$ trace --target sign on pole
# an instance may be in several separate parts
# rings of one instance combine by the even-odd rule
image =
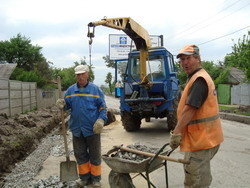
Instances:
[[[132,50],[136,49],[136,47],[134,43],[131,39],[130,37],[125,34],[110,34],[109,37],[109,52],[110,60],[125,59],[129,58],[128,57],[128,53]],[[151,43],[152,43],[152,47],[161,46],[162,44],[162,40],[160,36],[152,35],[150,35]]]

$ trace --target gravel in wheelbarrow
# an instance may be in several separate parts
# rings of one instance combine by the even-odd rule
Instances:
[[[116,147],[107,152],[106,154],[102,155],[102,158],[107,165],[113,170],[119,173],[138,173],[145,172],[147,167],[148,162],[150,161],[151,157],[147,157],[142,155],[139,155],[132,153],[118,150],[120,149]],[[135,145],[129,145],[126,147],[133,149],[134,149],[146,152],[154,153],[156,154],[159,150],[159,148],[153,148],[138,144],[133,144]],[[161,159],[155,159],[151,165],[150,166],[149,171],[153,171],[154,169],[158,168],[162,161]],[[160,154],[162,155],[166,155],[169,151],[164,151]]]

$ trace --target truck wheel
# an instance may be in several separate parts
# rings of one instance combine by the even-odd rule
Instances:
[[[135,115],[129,112],[125,111],[124,111],[121,116],[122,124],[125,130],[129,132],[135,131],[140,129],[141,119],[138,115]]]
[[[172,111],[168,113],[167,118],[168,129],[171,131],[172,129],[173,131],[177,123],[177,118],[176,111]]]
[[[174,109],[173,111],[169,111],[167,115],[167,120],[168,128],[171,132],[172,129],[173,131],[177,123],[177,111],[178,103],[179,99],[175,99],[173,103],[173,107]]]

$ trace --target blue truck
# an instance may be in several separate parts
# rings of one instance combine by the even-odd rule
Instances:
[[[123,17],[121,18],[105,18],[100,21],[94,22],[90,22],[88,25],[88,35],[91,41],[94,36],[94,27],[100,25],[124,31],[134,42],[137,50],[132,50],[128,55],[128,59],[125,73],[123,75],[120,100],[121,120],[125,130],[130,132],[139,130],[141,126],[141,121],[143,118],[147,122],[149,122],[151,118],[167,118],[167,125],[169,130],[173,130],[175,127],[177,122],[176,111],[180,94],[179,89],[179,81],[177,78],[177,72],[173,56],[165,47],[152,47],[148,32],[141,26],[132,19],[128,17]],[[90,30],[91,26],[93,29],[92,33]]]

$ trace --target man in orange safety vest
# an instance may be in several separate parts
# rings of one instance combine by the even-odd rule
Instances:
[[[177,113],[178,122],[174,130],[170,134],[170,145],[173,150],[180,145],[180,150],[185,152],[185,160],[189,160],[190,164],[184,164],[185,181],[184,182],[185,188],[202,188],[209,187],[212,181],[212,177],[210,167],[210,161],[218,151],[220,144],[224,139],[219,115],[219,111],[216,92],[214,82],[210,76],[201,66],[201,61],[199,49],[196,45],[186,45],[181,50],[177,56],[183,69],[188,75],[188,79],[178,106]]]

